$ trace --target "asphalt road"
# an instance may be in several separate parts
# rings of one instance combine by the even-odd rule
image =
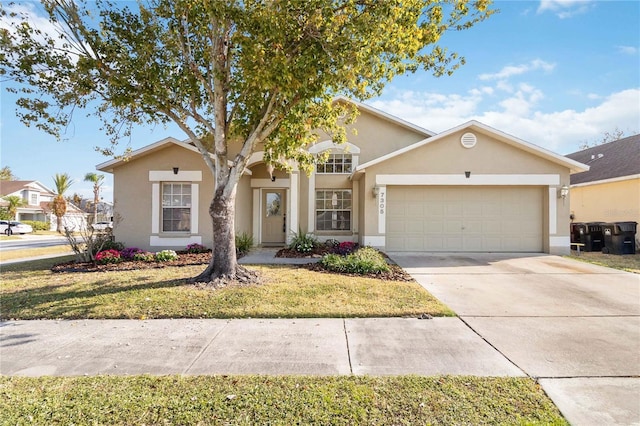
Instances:
[[[0,251],[20,250],[56,246],[67,245],[67,241],[65,237],[52,235],[24,235],[15,236],[21,239],[9,240],[0,240]]]

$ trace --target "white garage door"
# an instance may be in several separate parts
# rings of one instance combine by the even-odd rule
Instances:
[[[537,187],[412,187],[391,186],[387,188],[386,250],[404,251],[495,252],[542,252],[543,203],[542,189]]]

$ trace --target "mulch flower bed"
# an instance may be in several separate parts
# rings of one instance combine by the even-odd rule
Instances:
[[[406,271],[397,265],[393,264],[389,264],[390,271],[378,273],[360,274],[340,273],[340,275],[359,277],[366,277],[389,281],[402,281],[409,282],[414,280]],[[333,272],[326,269],[319,263],[315,262],[299,266],[316,272],[337,274]]]
[[[176,267],[196,265],[204,265],[208,264],[211,258],[211,253],[178,253],[178,260],[160,262],[128,261],[123,261],[118,263],[100,264],[94,264],[89,262],[81,263],[77,263],[73,261],[55,265],[52,269],[53,272],[90,272],[125,271],[143,269],[152,269],[170,267]]]
[[[57,264],[50,269],[54,272],[93,272],[126,271],[145,269],[153,269],[169,267],[179,267],[195,265],[206,265],[210,262],[211,256],[210,252],[206,253],[178,253],[178,259],[164,262],[124,261],[118,263],[100,264],[95,264],[88,262],[77,263],[73,261],[64,263]],[[362,276],[384,280],[397,281],[413,281],[410,275],[397,265],[389,264],[390,271],[377,274],[341,274],[349,276]],[[285,248],[278,251],[277,257],[302,258],[318,258],[332,251],[327,247],[321,246],[314,249],[313,253],[298,253],[297,251]],[[310,263],[297,266],[316,272],[335,273],[327,270],[320,264],[316,262],[310,262]]]
[[[281,249],[276,253],[276,257],[283,258],[319,258],[327,254],[332,253],[332,248],[322,245],[319,246],[314,247],[311,252],[306,253],[302,253],[290,248],[285,248]]]

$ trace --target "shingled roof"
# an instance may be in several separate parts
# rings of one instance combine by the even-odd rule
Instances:
[[[572,185],[592,182],[628,176],[640,175],[640,134],[639,134],[569,154],[566,157],[590,166],[590,170],[585,172],[577,173],[570,176],[570,181]]]

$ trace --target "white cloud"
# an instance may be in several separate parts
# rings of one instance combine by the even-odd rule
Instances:
[[[34,28],[35,28],[55,39],[59,39],[60,30],[57,26],[50,22],[44,14],[45,12],[41,11],[42,15],[38,13],[35,7],[35,3],[26,3],[14,4],[16,3],[5,6],[6,15],[0,22],[0,28],[9,30],[9,32],[13,32],[13,27],[24,19]],[[35,37],[40,42],[44,41],[42,37]]]
[[[601,102],[595,106],[581,110],[569,109],[547,112],[536,109],[537,102],[544,97],[543,93],[535,87],[521,83],[516,92],[481,111],[485,93],[475,90],[462,95],[411,92],[397,97],[391,100],[375,100],[371,105],[382,110],[433,131],[440,132],[474,119],[519,138],[553,151],[564,154],[578,150],[581,142],[599,137],[605,132],[617,128],[630,132],[640,132],[640,87],[613,93],[603,98]]]
[[[555,64],[544,61],[540,59],[536,59],[524,64],[506,66],[496,73],[488,73],[480,74],[478,78],[481,80],[503,80],[516,75],[520,75],[535,70],[542,70],[546,72],[550,72],[555,68]]]
[[[23,3],[15,3],[4,6],[6,14],[0,21],[0,29],[5,29],[13,33],[17,24],[25,21],[33,28],[39,31],[42,34],[34,34],[33,39],[42,44],[46,43],[45,36],[53,40],[55,48],[65,52],[74,61],[76,60],[80,49],[72,47],[76,44],[65,41],[69,38],[63,35],[65,31],[61,25],[50,21],[47,13],[42,7],[38,10],[36,6],[37,2],[25,2]]]
[[[616,46],[617,51],[620,53],[627,55],[637,55],[639,50],[638,47],[632,46]]]
[[[579,14],[586,13],[592,5],[593,0],[541,0],[537,12],[539,14],[548,11],[554,12],[560,19],[565,19]]]

